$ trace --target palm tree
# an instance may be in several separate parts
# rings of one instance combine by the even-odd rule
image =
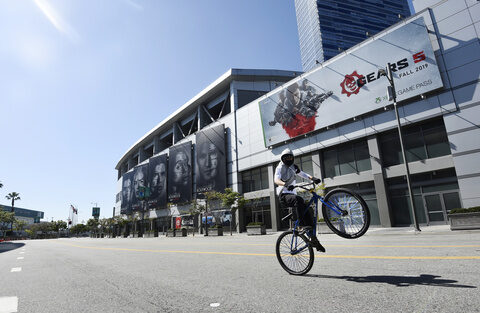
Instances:
[[[6,197],[7,199],[12,201],[12,213],[14,210],[14,204],[15,200],[21,200],[20,195],[19,197],[19,193],[15,192],[13,192],[9,193]]]
[[[14,204],[15,200],[21,200],[19,193],[15,192],[10,192],[6,197],[7,199],[12,200],[12,207],[11,212],[14,212]],[[10,228],[11,231],[13,228],[13,223],[12,221]]]

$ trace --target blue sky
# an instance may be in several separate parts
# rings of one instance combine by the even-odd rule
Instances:
[[[3,141],[0,157],[0,181],[5,185],[0,191],[0,204],[10,204],[5,195],[12,191],[19,192],[21,197],[16,206],[43,211],[48,219],[67,219],[70,203],[79,207],[79,221],[90,218],[92,203],[98,203],[103,217],[111,217],[117,190],[117,173],[114,168],[120,158],[134,142],[230,68],[255,68],[301,70],[295,14],[293,1],[263,0],[150,1],[130,0],[104,1],[0,0],[0,121],[0,131]]]
[[[301,65],[294,5],[294,0],[247,0],[237,1],[215,0],[195,1],[119,0],[113,1],[79,0],[0,0],[0,131],[3,141],[0,156],[0,181],[5,185],[0,191],[0,204],[10,204],[5,195],[13,191],[20,193],[21,199],[15,206],[44,211],[46,219],[67,219],[70,203],[79,208],[79,221],[90,219],[93,203],[101,207],[101,217],[111,217],[117,190],[117,173],[114,167],[129,147],[161,121],[207,86],[230,68],[252,68],[301,70]]]

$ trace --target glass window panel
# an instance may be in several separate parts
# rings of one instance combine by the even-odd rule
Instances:
[[[252,183],[252,191],[261,189],[260,188],[260,182],[261,178],[260,171],[259,169],[254,169],[256,170],[252,170],[252,179],[251,177]]]
[[[450,193],[447,193],[443,194],[443,197],[445,206],[447,213],[451,212],[449,211],[456,208],[461,208],[461,205],[458,192],[454,192]]]
[[[261,189],[268,189],[269,185],[268,168],[266,167],[262,167],[261,170]]]
[[[332,177],[340,175],[340,172],[337,159],[337,155],[336,150],[332,149],[331,150],[327,150],[323,152],[323,161],[325,173],[326,178],[327,177]]]
[[[353,147],[351,146],[347,146],[349,147],[345,147],[338,150],[338,157],[340,169],[340,175],[344,175],[357,172],[356,171],[355,158],[353,151]]]
[[[357,164],[357,170],[360,172],[364,171],[371,170],[371,165],[369,152],[367,143],[366,142],[363,142],[355,144],[355,156]]]
[[[378,207],[377,199],[375,198],[376,199],[365,200],[370,212],[371,221],[371,225],[380,225],[380,221]]]
[[[440,128],[429,129],[424,131],[425,140],[427,152],[429,158],[433,158],[451,154],[450,148],[448,140],[447,135],[444,128]]]
[[[426,219],[425,211],[423,201],[423,199],[421,195],[414,195],[415,209],[417,222],[420,223],[425,223],[427,222]]]
[[[242,173],[242,184],[243,192],[248,192],[252,191],[252,185],[251,176],[251,172],[249,171]]]
[[[406,226],[410,225],[412,220],[410,214],[411,211],[408,196],[403,196],[397,197],[399,196],[395,197],[391,197],[391,203],[393,214],[394,226]]]
[[[449,184],[445,184],[429,186],[423,187],[423,193],[429,193],[442,191],[453,190],[459,189],[458,183],[453,183]]]
[[[423,160],[427,158],[426,152],[421,131],[418,129],[414,129],[405,132],[404,136],[404,140],[407,158],[408,162]]]
[[[380,140],[381,144],[381,149],[383,162],[386,167],[403,163],[403,158],[401,154],[400,141],[397,133],[392,133],[390,134],[386,134],[382,136]]]

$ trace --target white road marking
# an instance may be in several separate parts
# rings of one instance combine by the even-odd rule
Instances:
[[[0,297],[0,313],[12,313],[17,312],[18,304],[18,298],[16,297]]]
[[[17,261],[18,260],[24,259],[24,257],[17,257]]]
[[[213,307],[218,307],[221,305],[218,303],[211,303],[210,306]]]
[[[20,254],[24,254],[26,252],[21,251],[23,252],[20,252]]]
[[[11,272],[19,272],[23,269],[20,267],[15,267],[17,268],[13,268],[12,267]]]

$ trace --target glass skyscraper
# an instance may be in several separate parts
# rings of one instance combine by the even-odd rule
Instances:
[[[295,0],[297,22],[303,71],[308,71],[315,67],[317,62],[322,62],[359,43],[367,38],[367,32],[372,35],[396,23],[401,19],[411,15],[407,0],[333,0]]]

